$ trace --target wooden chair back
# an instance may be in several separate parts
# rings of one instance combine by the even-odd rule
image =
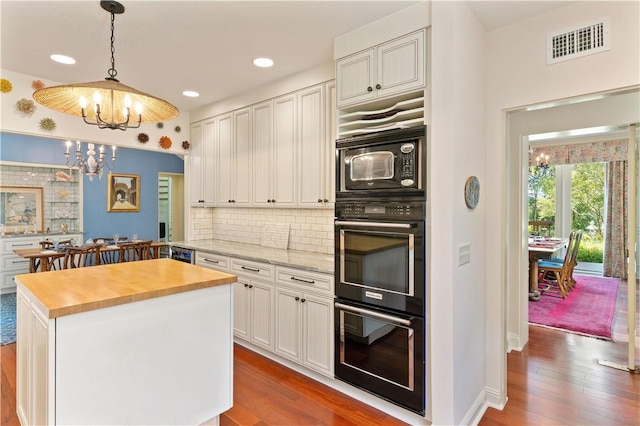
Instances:
[[[549,273],[554,276],[558,287],[559,294],[565,299],[570,288],[569,284],[572,271],[572,265],[575,248],[574,248],[576,240],[577,231],[571,231],[563,262],[561,264],[556,262],[546,261],[543,260],[538,263],[538,276],[539,280],[544,279],[545,275]]]
[[[554,228],[554,221],[529,221],[529,225],[531,228],[531,234],[537,236],[543,236],[548,237],[552,236]]]
[[[134,261],[151,259],[151,246],[152,240],[146,240],[142,241],[125,243],[120,244],[119,257],[119,262],[127,262]]]
[[[63,261],[63,268],[68,269],[99,265],[101,264],[100,253],[101,245],[84,245],[86,246],[72,247],[67,247]]]

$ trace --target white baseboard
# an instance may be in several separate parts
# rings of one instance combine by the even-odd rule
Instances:
[[[524,348],[524,344],[521,342],[520,335],[513,333],[508,333],[508,344],[507,353],[509,353],[513,350],[520,352]]]

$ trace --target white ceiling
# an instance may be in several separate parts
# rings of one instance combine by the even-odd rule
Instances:
[[[115,17],[115,68],[122,83],[165,99],[184,111],[192,110],[329,61],[333,60],[333,38],[416,3],[416,1],[121,1],[127,11]],[[110,15],[101,8],[98,1],[14,1],[0,0],[1,51],[0,66],[4,69],[63,83],[95,81],[105,78],[110,67]],[[486,28],[492,30],[511,23],[567,4],[572,2],[520,1],[470,1],[470,6]],[[275,60],[275,66],[269,69],[258,69],[252,65],[252,59],[265,55]],[[61,65],[48,59],[54,53],[69,55],[76,59],[76,65]],[[186,98],[181,94],[183,90],[196,90],[202,95],[198,98]]]

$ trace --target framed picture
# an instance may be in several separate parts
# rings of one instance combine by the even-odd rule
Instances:
[[[140,176],[131,174],[121,174],[109,173],[107,183],[107,190],[108,194],[107,201],[107,212],[140,212]]]
[[[4,225],[4,229],[7,234],[11,233],[38,232],[43,232],[43,188],[39,187],[0,186],[0,223]]]

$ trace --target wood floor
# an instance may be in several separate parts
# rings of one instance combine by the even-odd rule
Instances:
[[[489,409],[481,421],[480,425],[548,425],[553,424],[590,425],[640,425],[640,376],[597,365],[597,359],[626,363],[626,345],[613,343],[532,326],[530,330],[530,342],[522,352],[513,352],[508,355],[508,403],[503,411]],[[221,416],[221,425],[402,425],[403,423],[258,355],[240,346],[235,346],[234,407]],[[0,350],[1,376],[1,424],[8,426],[19,425],[15,410],[15,344],[2,346]]]

